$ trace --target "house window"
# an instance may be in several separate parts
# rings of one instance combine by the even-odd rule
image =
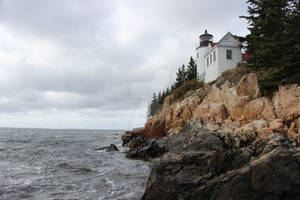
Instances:
[[[226,50],[226,58],[228,59],[232,59],[232,50]]]
[[[212,64],[212,55],[210,53],[210,64]]]
[[[207,57],[207,66],[209,66],[209,57]]]
[[[216,51],[214,51],[213,54],[213,60],[215,63],[216,59]]]

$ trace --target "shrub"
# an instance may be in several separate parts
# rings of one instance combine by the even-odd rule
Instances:
[[[261,69],[258,71],[256,73],[258,77],[259,83],[263,96],[270,97],[272,97],[273,93],[279,89],[279,86],[283,85],[292,84],[299,84],[300,82],[300,69],[299,67],[295,67],[294,69],[289,71],[285,68],[265,68]]]
[[[195,90],[204,86],[204,84],[201,80],[200,82],[196,79],[192,80],[191,80],[184,83],[179,87],[172,91],[172,94],[174,98],[174,101],[179,99],[183,97],[186,92],[193,90]]]
[[[244,64],[233,69],[228,70],[222,73],[222,75],[214,82],[219,87],[226,81],[228,80],[235,84],[237,84],[242,77],[243,76],[248,73],[256,73],[261,91],[263,96],[268,97],[272,97],[273,93],[278,90],[279,86],[289,84],[300,84],[300,67],[295,67],[291,69],[287,70],[287,68],[281,67],[274,67],[256,68],[255,65],[250,65]]]
[[[223,72],[220,77],[216,80],[217,84],[216,82],[217,87],[219,87],[223,84],[224,84],[226,80],[228,80],[235,84],[239,82],[239,81],[244,75],[248,73],[252,72],[254,71],[250,68],[245,65],[247,64],[242,64],[237,67]]]

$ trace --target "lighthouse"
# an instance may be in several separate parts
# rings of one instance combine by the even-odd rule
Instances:
[[[213,35],[208,33],[206,29],[205,32],[205,33],[199,36],[200,40],[199,46],[196,48],[197,58],[197,67],[198,79],[200,80],[204,80],[205,78],[206,70],[205,66],[205,62],[204,58],[206,53],[207,53],[209,45],[212,41],[213,39]]]

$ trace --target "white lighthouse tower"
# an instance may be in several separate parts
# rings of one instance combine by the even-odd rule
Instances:
[[[205,30],[205,33],[199,36],[200,40],[199,46],[196,48],[197,58],[197,67],[198,79],[204,81],[206,72],[205,63],[205,62],[204,58],[206,53],[207,53],[209,44],[212,42],[213,36],[206,31],[208,30]]]

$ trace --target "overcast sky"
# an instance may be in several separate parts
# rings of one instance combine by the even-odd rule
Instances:
[[[247,35],[247,22],[238,16],[247,14],[246,0],[97,0],[0,0],[0,127],[69,128],[102,129],[127,129],[144,126],[147,102],[151,99],[152,92],[162,89],[171,84],[178,66],[187,63],[190,56],[194,55],[198,37],[206,29],[213,35],[216,42],[229,31],[236,35]]]

